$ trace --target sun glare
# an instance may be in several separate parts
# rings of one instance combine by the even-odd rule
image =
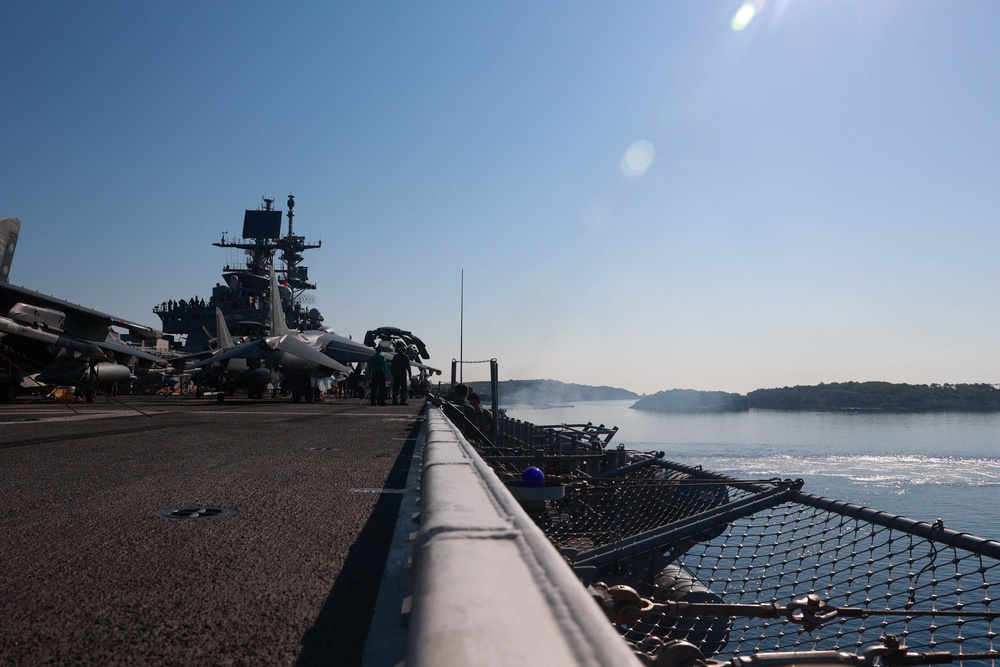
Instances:
[[[621,160],[621,167],[623,172],[628,176],[634,178],[640,177],[648,170],[655,158],[655,148],[651,143],[645,140],[640,140],[633,143],[626,151]]]
[[[765,3],[764,0],[747,0],[738,9],[731,22],[731,26],[733,30],[739,32],[746,28],[756,15],[762,10]]]

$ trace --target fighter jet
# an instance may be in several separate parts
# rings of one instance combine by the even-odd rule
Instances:
[[[422,363],[421,359],[430,359],[429,355],[423,342],[411,333],[395,327],[381,327],[367,332],[363,344],[336,334],[332,329],[324,327],[318,330],[304,333],[314,341],[314,345],[327,356],[344,363],[358,363],[352,375],[354,382],[361,382],[368,361],[376,348],[380,349],[389,363],[396,354],[406,354],[411,363],[411,391],[418,396],[422,388],[426,386],[430,377],[435,374],[441,375],[441,370]]]
[[[286,325],[280,298],[278,281],[272,266],[270,294],[270,326],[268,335],[241,343],[233,343],[221,312],[216,312],[216,334],[219,341],[219,351],[213,357],[193,363],[192,367],[209,369],[205,375],[209,382],[219,382],[220,387],[247,386],[267,382],[266,375],[272,384],[291,391],[293,401],[300,402],[304,397],[307,403],[316,399],[316,380],[338,374],[359,376],[378,345],[385,350],[386,359],[391,360],[398,342],[405,342],[405,353],[410,357],[415,376],[411,383],[416,387],[423,386],[429,376],[442,372],[419,361],[430,358],[422,341],[408,331],[385,326],[369,332],[363,344],[340,335],[327,327],[305,331],[290,331]],[[345,364],[358,364],[353,371]]]
[[[127,329],[132,335],[145,340],[154,340],[163,334],[155,329],[8,283],[9,272],[21,224],[17,218],[0,218],[0,400],[11,401],[17,396],[22,379],[29,376],[42,385],[72,385],[80,388],[88,401],[94,401],[95,391],[129,379],[131,371],[127,364],[133,359],[142,364],[163,364],[162,359],[110,338],[111,326]]]
[[[317,344],[317,338],[327,334],[313,331],[301,332],[290,330],[285,322],[276,275],[272,267],[270,275],[270,325],[268,335],[237,344],[232,341],[221,313],[217,311],[217,333],[220,342],[219,353],[191,365],[195,368],[210,368],[229,374],[228,382],[260,387],[270,383],[292,392],[293,402],[300,402],[304,397],[307,403],[315,399],[316,380],[337,373],[349,373],[350,369],[332,356],[323,354]],[[254,389],[253,397],[261,397],[262,390]],[[235,360],[235,375],[228,367]]]
[[[194,363],[195,371],[191,379],[197,385],[199,397],[206,387],[217,389],[216,397],[219,402],[224,401],[225,396],[240,388],[245,389],[249,397],[253,399],[263,398],[268,386],[272,381],[272,370],[263,363],[263,358],[247,358],[236,356],[222,357],[227,353],[246,343],[247,339],[234,340],[221,310],[216,307],[216,336],[210,339],[210,343],[214,345],[214,352],[207,358],[204,354],[190,355],[198,359],[200,363]]]
[[[316,395],[316,380],[336,374],[347,374],[353,371],[346,364],[366,365],[374,352],[375,342],[358,343],[327,328],[304,331],[290,331],[285,323],[276,275],[272,267],[270,278],[270,335],[240,343],[232,343],[221,312],[217,312],[217,335],[220,341],[219,352],[210,358],[194,363],[194,368],[213,368],[215,373],[228,374],[229,379],[221,381],[236,386],[268,382],[264,378],[267,370],[271,384],[291,391],[294,402],[314,400]],[[431,373],[442,372],[418,362],[414,351],[412,358],[421,380]],[[424,344],[407,332],[391,328],[392,333],[401,332],[420,344],[424,358],[428,358]],[[384,335],[383,342],[389,339],[389,327],[376,331],[376,338]],[[390,361],[394,353],[388,350],[385,355]]]

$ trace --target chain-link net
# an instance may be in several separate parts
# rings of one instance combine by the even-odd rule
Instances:
[[[467,427],[462,430],[554,544],[562,550],[626,640],[651,664],[656,649],[678,639],[693,643],[704,656],[719,659],[769,652],[834,650],[860,655],[869,647],[903,644],[910,657],[895,664],[982,660],[999,658],[991,587],[1000,583],[1000,543],[802,492],[800,480],[741,480],[662,460],[663,456],[608,447],[615,430],[589,425],[541,427],[502,418],[499,436],[493,442]],[[544,487],[533,481],[524,475],[530,467],[544,472]],[[870,662],[893,663],[884,651]],[[451,416],[461,427],[462,415],[453,409]]]

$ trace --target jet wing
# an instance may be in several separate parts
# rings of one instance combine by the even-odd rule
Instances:
[[[133,335],[146,340],[160,338],[162,333],[151,328],[20,286],[8,283],[9,271],[21,224],[18,219],[4,218],[0,220],[0,337],[10,336],[12,341],[25,340],[40,342],[53,347],[85,355],[93,361],[108,361],[108,351],[112,351],[140,360],[144,363],[164,363],[159,358],[109,338],[110,327],[125,327]],[[41,355],[26,354],[35,364],[44,365],[53,354],[46,352]]]
[[[254,340],[219,353],[209,358],[192,364],[194,368],[206,367],[231,358],[269,360],[275,349],[280,350],[334,371],[341,372],[350,372],[349,368],[325,355],[310,345],[297,339],[294,334],[277,337]],[[274,349],[270,344],[273,340]]]
[[[271,350],[261,345],[264,339],[258,339],[237,346],[230,349],[219,352],[205,359],[192,363],[190,367],[197,368],[201,368],[210,366],[222,361],[234,358],[266,360],[271,353]]]
[[[86,340],[71,336],[38,328],[30,327],[6,317],[0,316],[0,334],[16,336],[72,350],[97,358],[105,357],[103,350],[97,346],[96,341]]]
[[[200,361],[211,357],[219,352],[218,350],[205,350],[207,351],[196,352],[169,357],[166,361],[172,367],[176,369],[183,369],[187,367],[189,362]]]
[[[87,308],[44,294],[8,283],[0,283],[0,312],[7,313],[18,308],[17,304],[24,304],[25,308],[19,308],[23,311],[32,307],[55,311],[64,316],[60,328],[62,332],[68,335],[92,341],[103,341],[106,337],[108,327],[115,323],[115,318],[105,313]]]
[[[153,339],[161,337],[162,333],[154,329],[96,310],[84,307],[46,294],[8,283],[0,281],[0,312],[8,312],[19,303],[58,312],[65,316],[62,331],[68,335],[92,341],[102,341],[106,336],[108,326],[126,327],[133,335],[146,339]]]
[[[106,352],[111,351],[123,355],[127,358],[134,357],[138,360],[149,362],[156,365],[163,366],[167,365],[167,361],[160,357],[153,355],[121,342],[109,339],[95,344]]]
[[[438,374],[436,375],[441,375],[443,371],[437,369],[421,363],[411,361],[411,365],[424,371],[429,375]]]
[[[273,355],[275,351],[280,351],[334,372],[345,373],[351,371],[345,366],[319,351],[319,345],[325,336],[317,336],[299,339],[306,334],[291,331],[285,323],[280,294],[275,272],[272,266],[270,273],[270,335],[235,347],[217,354],[206,360],[192,364],[197,368],[207,366],[231,358],[258,359],[266,362],[269,368],[278,363]],[[217,327],[224,333],[223,338],[228,337],[228,331],[221,313],[217,308]],[[305,341],[312,341],[315,345]]]
[[[300,340],[293,335],[284,335],[279,341],[277,348],[323,367],[329,368],[337,372],[346,373],[350,372],[349,368],[343,364],[333,359],[305,342]]]
[[[375,352],[372,347],[363,345],[345,337],[330,333],[325,333],[320,339],[323,353],[328,357],[342,363],[367,362]]]

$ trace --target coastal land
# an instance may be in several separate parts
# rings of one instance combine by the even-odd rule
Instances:
[[[843,382],[814,385],[755,390],[747,395],[749,407],[780,409],[834,410],[849,409],[895,411],[944,411],[953,410],[1000,411],[1000,385],[988,384],[900,384],[885,382]]]
[[[575,401],[602,400],[618,400],[639,399],[641,395],[625,389],[606,386],[592,386],[561,382],[556,380],[544,379],[540,380],[506,380],[498,382],[498,394],[504,404],[560,404]],[[489,382],[469,382],[473,389],[478,392],[484,402],[489,402],[492,398]]]
[[[902,411],[1000,411],[1000,384],[911,384],[874,381],[827,383],[755,390],[745,395],[715,391],[672,389],[643,396],[625,389],[605,386],[592,386],[564,383],[554,380],[507,380],[499,383],[499,396],[504,404],[557,404],[575,401],[637,399],[632,408],[645,411],[675,413],[706,413],[743,411],[752,409],[807,410],[861,410],[895,412]],[[485,401],[490,400],[488,383],[473,383]]]

